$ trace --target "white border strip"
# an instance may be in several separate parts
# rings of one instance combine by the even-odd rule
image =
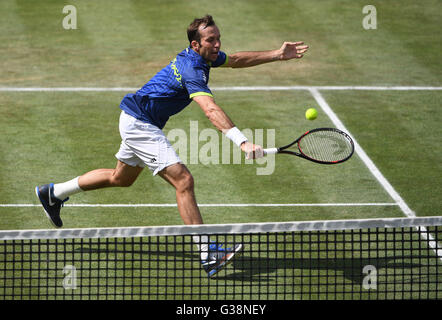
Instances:
[[[145,227],[105,228],[57,229],[25,230],[10,230],[0,231],[0,240],[52,239],[95,238],[112,238],[158,236],[208,234],[255,233],[278,232],[307,231],[341,230],[352,229],[394,228],[411,227],[417,227],[442,226],[442,216],[437,217],[401,218],[377,219],[331,220],[319,221],[306,221],[266,223],[225,224],[199,225],[180,225]],[[442,260],[442,248],[436,251],[438,255]]]
[[[270,91],[293,90],[305,90],[309,91],[314,90],[361,90],[384,91],[435,91],[442,90],[442,87],[434,86],[229,86],[225,87],[221,86],[210,88],[214,91]],[[0,92],[123,92],[134,92],[140,89],[139,88],[131,87],[0,87]]]
[[[282,203],[278,204],[270,203],[240,203],[236,204],[232,203],[226,203],[224,204],[198,204],[199,207],[320,207],[361,206],[398,206],[398,203]],[[64,207],[177,207],[176,203],[169,204],[165,203],[163,204],[65,204]],[[10,207],[14,208],[25,207],[41,207],[41,204],[0,204],[0,208],[4,207],[8,208]]]

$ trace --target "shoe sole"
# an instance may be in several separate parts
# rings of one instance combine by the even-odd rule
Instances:
[[[38,198],[41,203],[45,213],[47,217],[53,226],[57,228],[59,228],[62,226],[58,226],[55,224],[50,216],[50,215],[45,208],[43,204],[43,202],[40,197],[40,193],[38,187],[38,185],[35,189],[36,194]]]
[[[241,243],[239,247],[233,252],[229,255],[227,255],[227,258],[223,264],[219,265],[216,269],[210,271],[214,273],[211,273],[209,271],[209,277],[212,278],[220,271],[226,267],[232,262],[234,257],[237,257],[242,254],[243,250],[243,246]]]

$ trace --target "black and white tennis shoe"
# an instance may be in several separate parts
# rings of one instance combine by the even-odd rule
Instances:
[[[227,248],[223,248],[223,244],[213,243],[209,245],[208,256],[207,260],[202,260],[201,262],[205,271],[206,271],[209,277],[212,277],[230,263],[231,263],[233,258],[241,253],[243,249],[243,244],[236,244],[232,247]]]
[[[62,200],[59,199],[54,196],[54,183],[44,185],[35,187],[36,196],[37,195],[43,207],[47,217],[54,226],[58,228],[62,227],[63,223],[60,217],[60,212],[61,208],[64,204],[69,198]]]

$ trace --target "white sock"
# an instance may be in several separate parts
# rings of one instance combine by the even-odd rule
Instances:
[[[207,260],[208,256],[208,252],[209,242],[208,236],[193,236],[193,240],[197,247],[200,252],[201,256],[201,260]]]
[[[71,195],[84,191],[79,187],[78,179],[79,181],[79,177],[77,177],[67,182],[56,184],[54,186],[54,196],[62,201]]]

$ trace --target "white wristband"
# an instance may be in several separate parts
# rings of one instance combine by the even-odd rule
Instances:
[[[226,132],[226,137],[228,138],[239,147],[240,147],[243,142],[248,141],[248,140],[243,134],[237,127],[233,127]]]

